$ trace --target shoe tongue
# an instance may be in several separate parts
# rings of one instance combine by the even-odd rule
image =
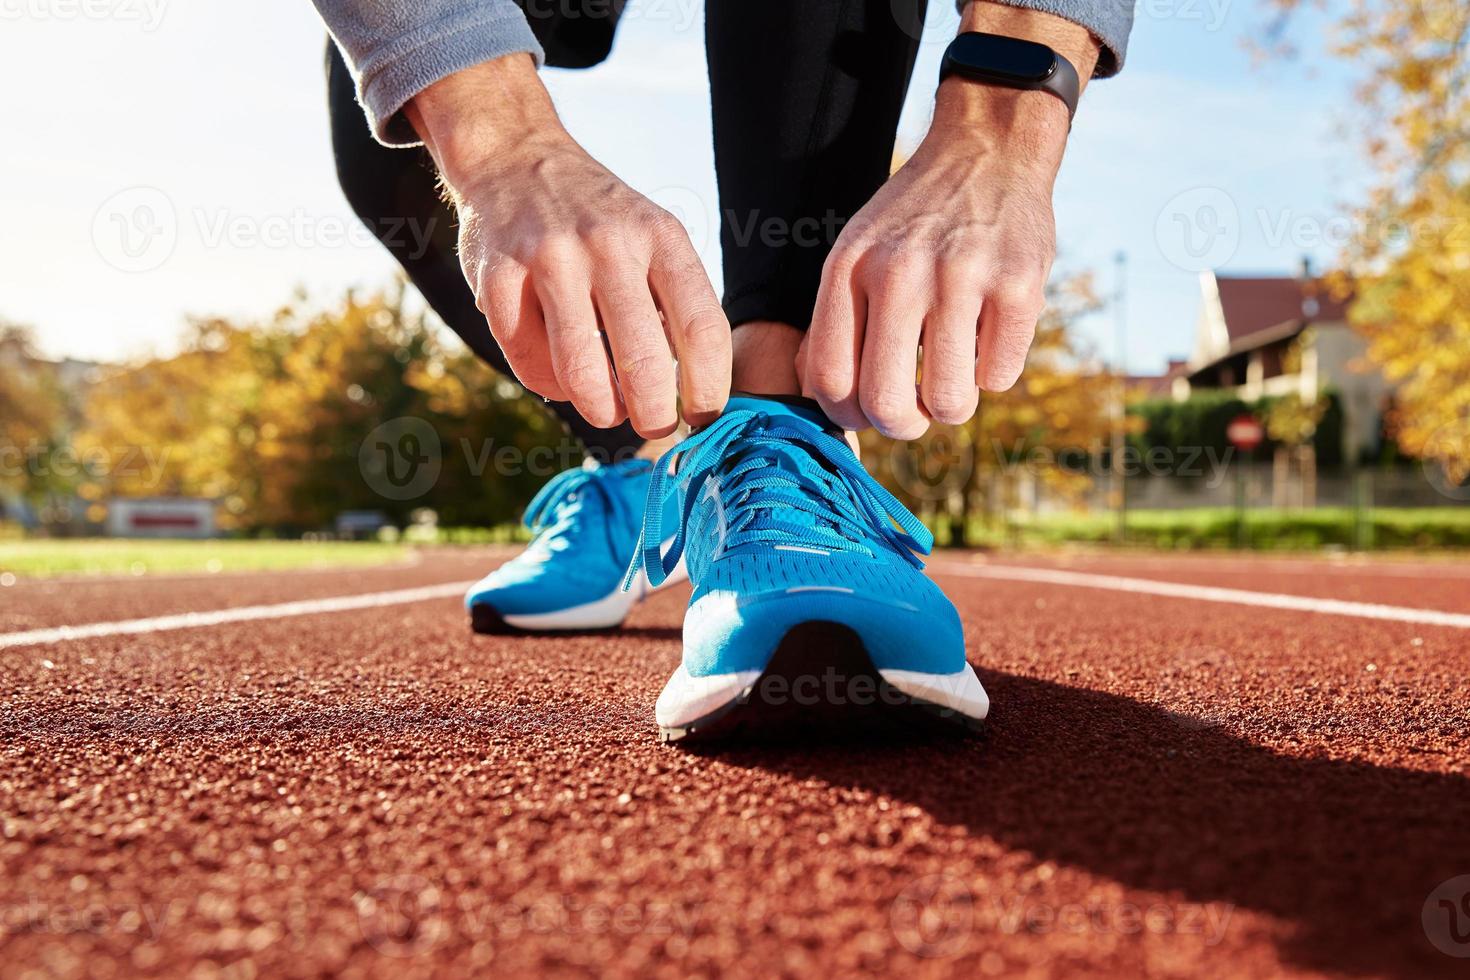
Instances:
[[[773,416],[790,416],[804,420],[831,434],[842,437],[842,430],[828,419],[814,400],[792,396],[758,395],[735,391],[728,400],[725,412],[748,411],[763,413]]]
[[[788,417],[803,420],[845,443],[845,432],[829,419],[814,400],[793,396],[758,395],[735,391],[728,400],[725,413],[744,411],[761,413],[771,417]],[[803,465],[812,461],[813,457],[807,450],[793,447],[769,447],[767,451],[777,467],[792,472],[800,472]]]
[[[787,416],[805,421],[841,441],[845,439],[845,433],[826,416],[815,401],[793,396],[754,395],[735,391],[727,403],[725,412],[748,411],[760,413],[773,417]],[[761,452],[772,467],[791,473],[801,473],[815,464],[823,469],[830,469],[826,462],[804,447],[777,443],[764,446]],[[786,523],[801,526],[835,526],[833,521],[805,511],[773,504],[765,509]]]

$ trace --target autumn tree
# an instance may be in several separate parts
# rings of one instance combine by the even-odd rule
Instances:
[[[273,522],[321,526],[343,509],[382,509],[401,523],[415,507],[433,507],[446,524],[498,524],[515,520],[524,504],[550,475],[580,461],[580,449],[550,416],[510,380],[499,377],[456,340],[444,344],[424,313],[407,311],[401,290],[312,314],[293,332],[278,369],[282,382],[269,387],[261,416],[268,425],[255,455],[273,471],[290,470],[296,477],[275,487],[260,487],[260,498]],[[432,432],[422,450],[437,458],[438,475],[424,494],[384,496],[384,485],[364,476],[359,451],[380,425],[395,419],[422,420]]]
[[[1366,156],[1377,177],[1357,215],[1356,234],[1343,263],[1358,295],[1349,316],[1368,341],[1368,356],[1397,387],[1389,424],[1401,449],[1439,464],[1454,483],[1470,478],[1470,85],[1470,58],[1470,5],[1460,0],[1355,0],[1336,24],[1333,50],[1359,67],[1361,75],[1356,109]],[[1284,23],[1305,0],[1275,0],[1273,5]]]
[[[148,464],[99,474],[103,495],[179,494],[217,499],[224,527],[297,531],[330,527],[341,510],[374,509],[403,524],[415,508],[433,507],[447,524],[496,524],[512,521],[535,490],[553,473],[579,460],[577,448],[548,414],[453,341],[447,346],[424,314],[408,308],[401,288],[319,309],[299,299],[262,322],[238,324],[214,318],[193,323],[178,353],[112,368],[93,386],[77,447],[106,459],[141,459]],[[363,469],[361,451],[381,425],[410,419],[427,431],[434,477],[422,486],[395,494]]]
[[[48,459],[64,440],[67,421],[66,405],[55,365],[40,358],[35,349],[31,330],[17,325],[0,324],[0,492],[28,498],[63,489],[54,478],[54,468],[47,465]]]

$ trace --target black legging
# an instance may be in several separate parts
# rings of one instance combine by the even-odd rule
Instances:
[[[726,311],[733,326],[758,319],[785,322],[803,329],[809,324],[825,258],[843,224],[872,196],[889,172],[897,123],[916,53],[926,0],[707,0],[706,47],[711,89]],[[424,149],[390,150],[372,140],[341,55],[329,44],[328,82],[333,144],[339,181],[355,212],[395,256],[434,310],[481,358],[508,377],[514,377],[464,279],[455,252],[454,214],[440,197],[432,162]],[[529,19],[552,67],[588,67],[608,57],[622,4],[596,0],[532,1]],[[605,431],[584,421],[569,402],[549,405],[593,455],[620,456],[643,442],[627,423]]]

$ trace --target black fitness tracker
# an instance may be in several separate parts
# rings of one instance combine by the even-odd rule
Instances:
[[[940,73],[941,82],[951,75],[958,75],[982,83],[1017,89],[1046,91],[1061,99],[1067,107],[1070,120],[1075,113],[1081,91],[1077,70],[1067,59],[1043,44],[1027,40],[979,32],[967,32],[959,34],[944,53]]]

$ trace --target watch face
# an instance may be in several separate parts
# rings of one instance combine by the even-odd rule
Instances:
[[[959,66],[1021,82],[1041,82],[1046,80],[1055,69],[1055,55],[1048,47],[1030,41],[980,33],[966,33],[957,37],[950,50],[951,56]]]

